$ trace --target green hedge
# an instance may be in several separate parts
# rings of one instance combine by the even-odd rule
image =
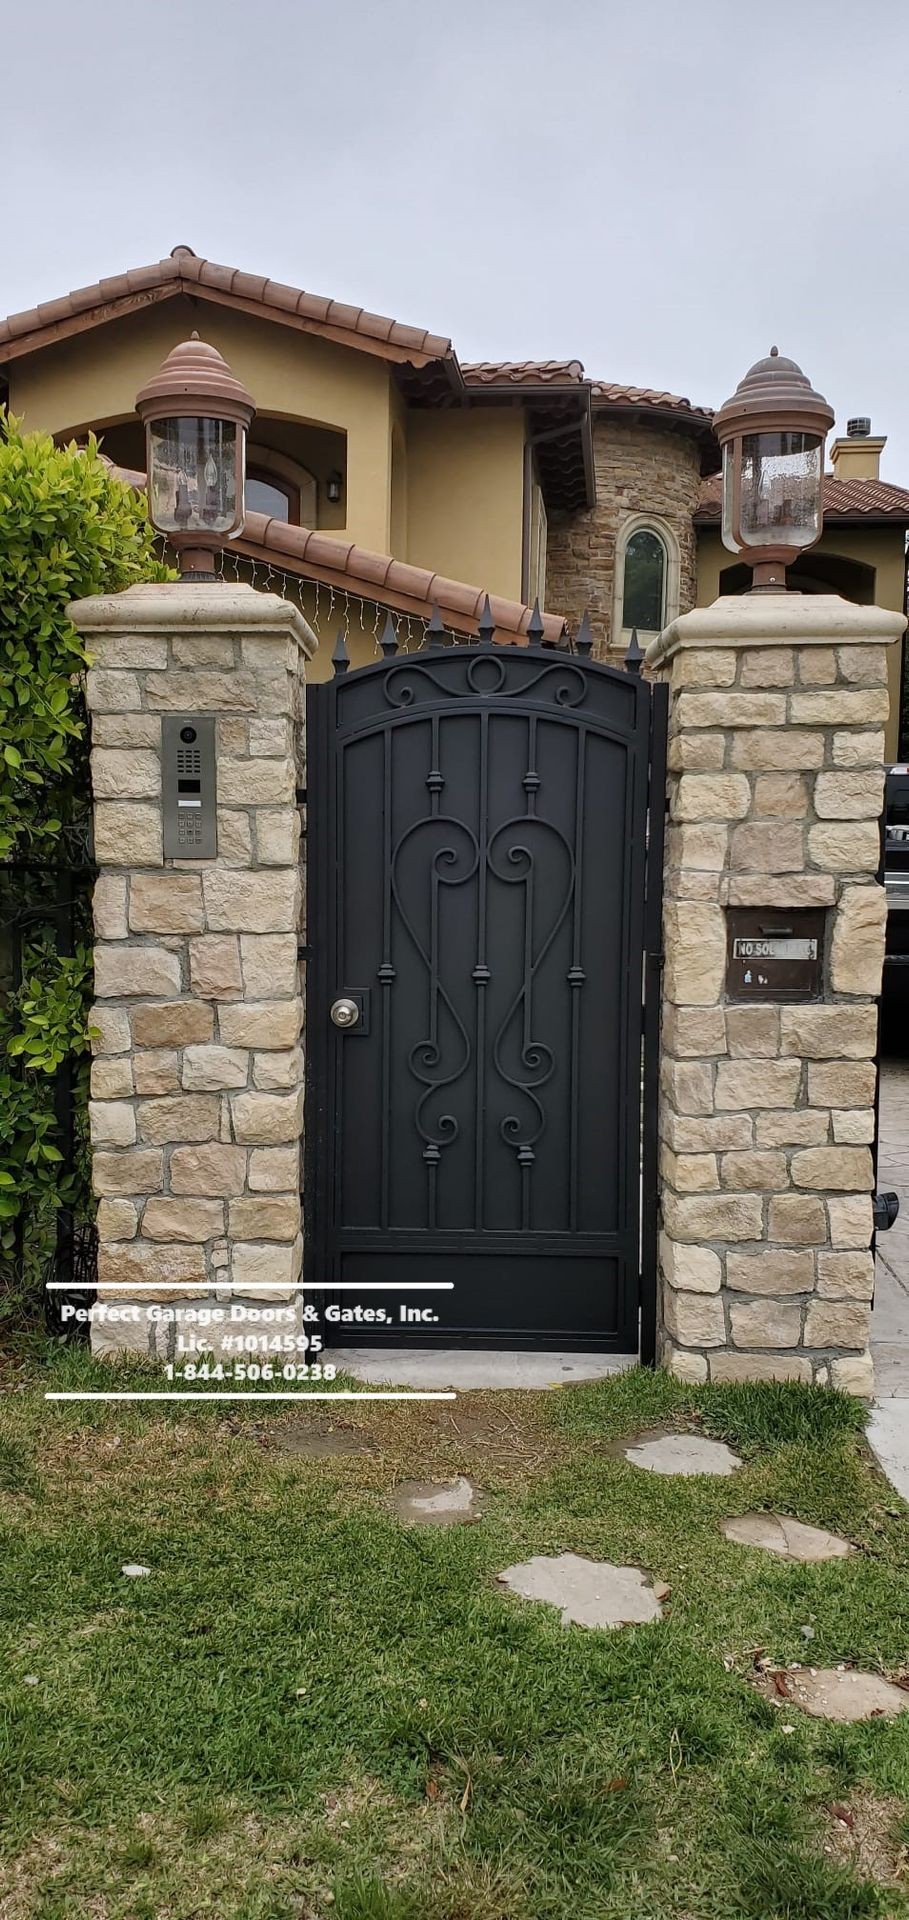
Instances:
[[[53,1079],[62,1061],[72,1056],[82,1111],[87,1094],[89,1044],[86,1023],[91,987],[88,839],[90,796],[84,676],[89,657],[65,610],[72,599],[122,590],[139,581],[170,577],[156,556],[144,500],[114,476],[92,437],[86,447],[57,447],[48,435],[23,433],[20,421],[0,416],[0,858],[4,871],[0,958],[5,990],[0,992],[0,1246],[8,1256],[15,1244],[15,1221],[23,1213],[36,1218],[61,1199],[77,1206],[88,1196],[85,1169],[63,1187],[59,1152],[54,1139]],[[81,868],[74,955],[63,957],[48,926],[47,911],[56,898],[55,868]],[[21,983],[15,989],[11,976],[15,922],[21,930]]]

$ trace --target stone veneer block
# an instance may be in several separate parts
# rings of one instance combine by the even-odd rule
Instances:
[[[129,927],[131,932],[176,934],[201,932],[204,923],[200,880],[197,875],[170,871],[158,874],[137,874],[132,877],[129,895]]]
[[[92,724],[96,851],[100,870],[94,901],[97,940],[91,1119],[94,1187],[98,1195],[99,1281],[105,1299],[178,1300],[186,1283],[208,1296],[235,1287],[260,1300],[292,1299],[302,1254],[299,1176],[303,1067],[298,952],[301,922],[300,824],[296,798],[297,766],[306,764],[301,674],[316,639],[292,603],[245,587],[178,583],[145,586],[79,603],[69,609],[96,662],[86,679]],[[203,862],[164,862],[161,809],[160,714],[185,711],[216,715],[218,855]],[[160,1358],[171,1350],[142,1322],[115,1339],[99,1320],[92,1337],[104,1351],[132,1349]],[[154,1282],[154,1292],[137,1293],[137,1282]]]
[[[240,997],[243,993],[243,978],[241,969],[239,940],[237,934],[206,935],[189,943],[189,957],[190,979],[193,993],[201,997],[221,998]]]
[[[864,1395],[872,1386],[867,1324],[874,1271],[870,1247],[875,1049],[886,905],[877,877],[884,741],[880,727],[887,714],[886,648],[906,626],[901,616],[823,596],[753,594],[715,602],[676,621],[649,649],[648,664],[670,678],[669,804],[664,901],[665,976],[660,1094],[661,1165],[658,1336],[664,1362],[684,1380],[812,1379]],[[822,1004],[725,1004],[727,909],[735,905],[784,911],[811,905],[830,909]]]

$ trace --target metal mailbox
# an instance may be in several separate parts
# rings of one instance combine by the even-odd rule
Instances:
[[[217,856],[215,716],[165,715],[162,722],[163,848],[165,858],[208,859]]]
[[[827,910],[816,908],[748,908],[727,909],[728,928],[726,998],[731,1001],[813,1001],[823,997]]]

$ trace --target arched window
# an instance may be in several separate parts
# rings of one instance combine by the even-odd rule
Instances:
[[[245,494],[248,509],[291,524],[300,524],[300,490],[291,482],[272,473],[253,467],[247,471]]]
[[[247,509],[289,524],[315,528],[318,523],[318,488],[315,476],[296,460],[264,444],[252,443],[248,446],[245,495]]]
[[[635,628],[643,646],[677,617],[679,610],[680,580],[680,552],[677,538],[672,526],[653,515],[639,513],[630,515],[619,525],[617,538],[611,647],[624,653]]]
[[[639,633],[660,633],[665,623],[667,558],[666,546],[661,536],[650,528],[641,527],[632,533],[625,546],[623,579],[622,630],[637,629]]]

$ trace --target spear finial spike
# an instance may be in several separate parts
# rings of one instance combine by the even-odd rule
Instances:
[[[425,630],[425,641],[428,648],[444,646],[446,642],[446,630],[437,604],[433,603],[431,618]]]
[[[578,630],[575,642],[576,651],[582,658],[590,658],[593,646],[593,635],[587,612],[585,608]]]
[[[332,654],[332,663],[336,677],[347,672],[349,665],[349,659],[346,644],[345,632],[343,625],[338,629],[334,650]]]
[[[390,658],[396,654],[398,647],[398,640],[390,611],[387,615],[385,625],[379,642],[383,658]]]
[[[644,657],[644,653],[639,644],[637,628],[633,627],[624,662],[625,670],[631,674],[640,675]]]
[[[478,623],[478,632],[480,644],[484,646],[492,646],[496,629],[488,592],[485,596]]]
[[[540,608],[539,596],[535,600],[531,618],[528,624],[527,635],[529,643],[534,646],[541,645],[543,641],[545,630]]]

